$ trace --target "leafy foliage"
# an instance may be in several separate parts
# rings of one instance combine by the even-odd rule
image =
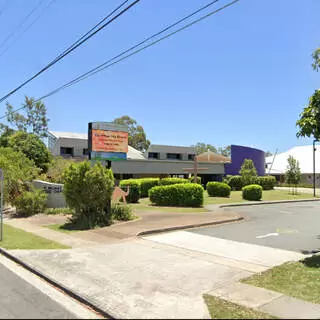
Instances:
[[[139,201],[140,197],[140,183],[138,179],[126,179],[128,180],[124,180],[120,181],[120,188],[125,191],[127,191],[129,186],[129,193],[127,197],[126,196],[126,201],[129,203],[136,203]]]
[[[217,149],[213,145],[200,142],[196,142],[198,143],[194,146],[194,145],[191,147],[195,147],[196,151],[197,156],[198,155],[202,153],[207,152],[209,150],[215,153],[217,153]]]
[[[258,183],[261,187],[262,185],[263,190],[272,190],[276,184],[276,178],[273,176],[262,176],[258,177]]]
[[[252,184],[253,185],[248,185],[242,188],[242,195],[243,199],[251,201],[257,201],[261,200],[262,196],[262,188],[260,185]]]
[[[257,172],[253,162],[251,159],[245,159],[241,167],[240,172],[239,172],[242,178],[242,182],[243,186],[251,184],[254,182],[255,177],[257,177]]]
[[[162,178],[161,180],[160,178],[159,184],[160,186],[169,185],[185,183],[189,183],[188,179],[180,178]]]
[[[195,178],[194,180],[194,178],[196,177],[192,176],[189,178],[188,177],[188,181],[192,183],[194,183]],[[201,177],[197,176],[197,183],[200,184],[201,184]]]
[[[63,174],[65,170],[71,166],[74,162],[74,160],[70,159],[66,159],[62,157],[55,157],[52,161],[46,173],[42,178],[43,180],[54,183],[64,183],[64,178]]]
[[[231,155],[231,145],[229,145],[225,147],[219,147],[218,150],[218,154],[220,154],[226,157],[229,157],[230,159]]]
[[[20,151],[26,155],[29,159],[33,161],[38,168],[45,172],[47,171],[51,160],[50,154],[44,143],[40,139],[38,136],[24,132],[20,131],[9,137],[9,147],[12,147],[15,151]]]
[[[192,183],[185,183],[181,184],[169,185],[161,186],[157,186],[150,189],[149,193],[150,201],[156,205],[161,206],[173,206],[194,207],[198,207],[203,205],[204,197],[204,191],[203,187],[198,184]]]
[[[30,132],[40,137],[46,137],[48,129],[48,119],[46,115],[46,108],[44,104],[40,101],[36,102],[34,98],[30,98],[25,95],[25,101],[23,110],[24,114],[16,112],[13,113],[14,107],[7,102],[7,113],[6,111],[7,120],[11,125],[19,131]]]
[[[231,188],[228,184],[221,182],[208,182],[206,186],[206,190],[207,190],[209,196],[214,197],[229,197],[231,192]]]
[[[128,127],[128,144],[132,147],[138,150],[142,151],[146,151],[150,145],[150,141],[147,139],[146,134],[143,127],[140,125],[138,125],[137,120],[133,119],[127,115],[122,116],[122,117],[114,119],[113,123],[125,125]]]
[[[299,130],[297,133],[297,137],[312,137],[317,140],[320,140],[320,89],[317,89],[314,94],[310,97],[308,106],[305,107],[300,115],[300,117],[296,124],[299,128]]]
[[[112,220],[113,219],[120,221],[127,221],[132,220],[136,217],[133,214],[132,209],[130,206],[118,203],[114,203],[116,204],[112,204],[111,212],[112,216]]]
[[[230,176],[227,181],[227,182],[233,191],[234,190],[238,191],[242,189],[243,185],[242,177],[238,175],[234,175],[236,176]]]
[[[29,216],[40,213],[44,212],[44,210],[46,205],[47,195],[43,190],[39,189],[34,189],[34,188],[30,190],[32,191],[25,191],[20,194],[14,201],[14,205],[15,205],[17,210],[17,214],[19,214],[19,216]]]
[[[312,56],[313,60],[313,62],[312,66],[314,70],[318,71],[320,67],[320,48],[318,48],[313,52]]]
[[[146,197],[148,197],[148,193],[151,188],[159,185],[159,178],[144,178],[142,179],[137,179],[140,184],[140,194],[141,198]]]
[[[0,148],[0,166],[3,170],[4,178],[4,184],[5,188],[4,193],[4,199],[5,203],[13,203],[14,199],[22,193],[25,189],[24,182],[31,181],[37,177],[39,173],[39,169],[35,166],[33,162],[26,157],[23,153],[14,151],[12,148]]]
[[[91,167],[89,162],[85,161],[80,163],[71,165],[64,173],[64,187],[63,191],[69,208],[74,209],[75,212],[73,214],[70,223],[77,229],[91,229],[97,226],[104,226],[110,224],[111,220],[111,216],[109,212],[106,212],[106,205],[111,199],[114,182],[112,171],[103,167],[100,161]]]
[[[15,131],[7,126],[0,123],[0,147],[8,147],[9,145],[9,137],[15,133]]]
[[[45,214],[50,215],[55,215],[62,214],[64,215],[73,214],[74,210],[73,210],[69,208],[46,208],[45,210]]]
[[[293,156],[289,156],[287,160],[288,162],[287,169],[285,173],[285,180],[288,184],[296,186],[298,185],[301,179],[301,173],[299,165],[299,163]]]

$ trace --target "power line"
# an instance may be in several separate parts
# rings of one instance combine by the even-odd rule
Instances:
[[[0,45],[0,48],[2,48],[15,33],[16,31],[20,29],[33,13],[40,7],[44,0],[40,0],[36,6],[26,15],[20,23],[5,39]]]
[[[118,55],[102,64],[94,68],[74,79],[52,91],[36,100],[37,102],[55,94],[60,91],[81,81],[97,73],[118,63],[146,49],[174,35],[183,30],[188,28],[197,23],[221,11],[241,0],[235,0],[195,20],[176,30],[172,32],[129,54],[113,62],[112,61],[127,53],[141,44],[160,34],[173,27],[179,23],[183,21],[206,8],[219,0],[216,0],[205,6],[199,9],[195,12],[183,18],[169,26],[163,29],[159,32],[149,37],[138,44],[124,51]],[[23,106],[11,112],[12,113],[18,112],[27,106]],[[7,115],[0,117],[0,119],[4,119]]]
[[[25,81],[20,85],[11,91],[0,99],[0,103],[2,102],[14,93],[20,89],[33,80],[45,71],[69,54],[100,31],[119,17],[127,11],[132,7],[137,4],[140,0],[135,0],[134,2],[129,5],[116,15],[112,18],[106,22],[96,30],[88,35],[87,31],[87,36],[83,36],[57,57],[46,66],[34,75]],[[119,6],[110,14],[108,15],[109,17],[117,11],[120,7],[124,5],[128,0],[126,0]],[[102,19],[106,21],[107,18]],[[81,41],[79,40],[82,39]]]
[[[235,0],[199,18],[188,24],[165,36],[164,36],[157,40],[115,61],[111,62],[116,59],[128,52],[137,47],[142,43],[144,43],[150,39],[171,28],[179,23],[177,22],[166,28],[162,30],[156,34],[148,38],[140,43],[121,53],[113,58],[83,74],[63,85],[43,96],[38,99],[37,101],[44,99],[58,92],[79,82],[118,63],[146,49],[160,42],[193,25],[209,17],[214,14],[218,13],[218,12],[223,10],[239,1],[240,0]],[[180,20],[180,22],[186,19],[196,13],[194,13]],[[212,4],[218,1],[217,0],[210,4]],[[202,8],[196,11],[202,10],[202,9]]]
[[[12,43],[8,46],[0,53],[0,57],[12,47],[20,37],[30,29],[41,17],[44,13],[56,0],[51,0],[41,11],[37,17],[25,28],[23,32],[18,35]]]

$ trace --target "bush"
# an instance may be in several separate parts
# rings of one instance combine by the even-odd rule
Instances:
[[[203,205],[204,196],[203,196],[204,190],[202,186],[197,184],[185,183],[179,184],[153,187],[149,192],[150,201],[156,205],[161,206],[174,206],[197,207]]]
[[[142,179],[137,179],[140,185],[140,197],[148,197],[148,193],[151,188],[159,185],[159,178],[144,178]]]
[[[75,161],[71,159],[65,159],[62,157],[55,157],[50,164],[47,173],[42,175],[41,178],[42,179],[49,182],[62,184],[64,183],[63,174],[66,169],[70,167],[71,164],[75,163]]]
[[[114,219],[120,221],[127,221],[132,220],[136,217],[133,214],[132,209],[130,206],[122,204],[116,203],[112,205],[111,211],[112,215],[112,219]]]
[[[189,183],[188,179],[180,178],[162,178],[164,179],[160,179],[159,184],[159,186],[171,185],[185,183]]]
[[[261,200],[262,196],[262,188],[260,185],[252,184],[254,185],[249,185],[242,188],[242,197],[243,199],[253,201],[257,201]]]
[[[120,188],[126,192],[129,186],[129,193],[127,197],[126,196],[126,201],[129,203],[136,203],[139,201],[140,197],[140,184],[138,180],[139,179],[126,179],[128,180],[124,180],[120,181]]]
[[[242,182],[243,186],[253,184],[257,183],[256,182],[253,178],[257,177],[257,172],[253,162],[251,159],[244,159],[244,161],[239,172],[242,178]]]
[[[72,209],[68,208],[48,208],[45,210],[45,214],[50,215],[62,214],[65,215],[72,214],[75,212]]]
[[[258,177],[258,183],[261,187],[262,185],[263,190],[272,190],[276,184],[276,178],[272,176],[262,176]]]
[[[237,191],[241,190],[243,186],[242,177],[238,175],[234,175],[236,176],[230,176],[228,180],[228,184],[231,188],[232,190]]]
[[[64,176],[65,181],[63,190],[68,207],[75,210],[69,223],[74,226],[75,229],[91,229],[97,226],[104,226],[111,223],[111,212],[106,212],[106,204],[110,201],[112,193],[114,182],[112,171],[106,168],[99,162],[92,167],[88,161],[85,161],[77,164],[73,164],[65,171]]]
[[[208,182],[206,186],[207,191],[209,196],[214,197],[229,197],[231,192],[231,187],[227,184],[220,182]]]
[[[188,180],[190,183],[194,183],[194,176],[190,176],[192,177],[188,178]],[[200,184],[201,184],[201,177],[197,176],[197,183]]]
[[[47,195],[43,190],[37,189],[33,189],[30,191],[25,191],[22,193],[15,199],[14,204],[16,206],[17,212],[20,216],[29,216],[40,213],[44,212],[45,207],[46,205]]]
[[[0,166],[3,170],[4,180],[4,200],[5,204],[9,203],[13,204],[15,198],[25,191],[24,182],[31,181],[37,177],[39,173],[39,169],[35,166],[33,162],[26,157],[22,152],[17,152],[10,148],[0,148]]]

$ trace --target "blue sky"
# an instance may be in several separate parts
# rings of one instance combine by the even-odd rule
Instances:
[[[311,69],[311,52],[320,45],[319,33],[320,27],[320,0],[301,1],[297,0],[241,0],[235,5],[156,45],[70,88],[44,100],[47,107],[51,130],[60,131],[85,132],[89,121],[111,121],[116,117],[127,114],[142,124],[151,142],[155,144],[190,145],[199,141],[219,146],[234,144],[246,145],[272,151],[284,151],[296,145],[311,144],[311,139],[297,139],[295,123],[309,97],[320,84],[320,74]],[[7,101],[20,108],[24,95],[39,97],[78,75],[114,56],[119,52],[209,2],[192,0],[142,0],[135,7],[44,74],[10,97]],[[121,2],[120,0],[56,0],[34,25],[6,52],[0,56],[0,96],[4,95],[42,67],[78,38]],[[8,5],[0,16],[0,44],[19,24],[25,16],[40,0],[10,0]],[[218,8],[228,2],[220,0],[214,7]],[[0,105],[1,116],[5,110],[5,103]],[[44,0],[38,12],[51,0]],[[6,0],[0,0],[0,8],[4,5]]]

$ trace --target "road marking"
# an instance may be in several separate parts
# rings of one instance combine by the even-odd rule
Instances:
[[[284,234],[295,234],[300,232],[296,229],[285,228],[281,229],[280,228],[276,229],[276,232]]]
[[[264,238],[272,236],[277,236],[280,234],[276,233],[268,233],[268,234],[257,236],[255,237],[258,239]]]
[[[286,211],[280,211],[280,213],[291,214],[292,214],[292,212]]]

